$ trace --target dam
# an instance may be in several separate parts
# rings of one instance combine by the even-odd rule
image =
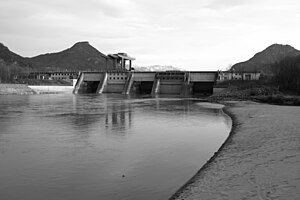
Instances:
[[[125,53],[118,53],[116,54],[109,54],[106,58],[105,70],[96,72],[84,71],[79,73],[73,92],[74,94],[97,93],[95,94],[110,93],[133,94],[146,94],[153,95],[166,94],[186,96],[201,94],[213,94],[213,87],[216,81],[218,73],[214,71],[139,71],[135,71],[132,67],[132,61],[136,60]]]
[[[211,71],[159,71],[155,72],[129,71],[123,70],[117,71],[96,72],[80,72],[73,91],[74,94],[97,93],[97,94],[106,93],[138,94],[147,94],[152,95],[167,94],[184,96],[197,95],[205,95],[213,93],[213,87],[217,78],[217,72]]]

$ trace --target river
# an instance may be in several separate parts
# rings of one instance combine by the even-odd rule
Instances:
[[[197,172],[221,145],[227,137],[231,127],[231,120],[219,109],[199,106],[199,101],[195,99],[130,97],[116,94],[104,95],[88,95],[53,94],[49,95],[12,95],[0,96],[0,200],[20,199],[25,200],[84,200],[120,200],[162,200],[167,199],[181,186]]]

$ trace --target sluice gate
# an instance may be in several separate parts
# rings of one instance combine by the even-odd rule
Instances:
[[[181,71],[149,72],[117,71],[112,72],[82,72],[81,71],[74,88],[73,93],[77,94],[88,93],[111,93],[134,94],[150,94],[154,95],[165,94],[174,94],[184,96],[199,94],[213,94],[213,87],[217,77],[217,72],[190,71],[192,72]]]

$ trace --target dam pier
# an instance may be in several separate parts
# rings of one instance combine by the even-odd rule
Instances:
[[[139,94],[152,94],[150,95],[168,94],[186,96],[201,94],[213,94],[213,87],[217,78],[217,72],[211,71],[212,72],[202,71],[174,71],[154,72],[128,71],[122,70],[120,71],[92,72],[80,72],[76,83],[74,87],[73,93],[77,94],[92,93],[98,93],[96,94],[106,93]]]

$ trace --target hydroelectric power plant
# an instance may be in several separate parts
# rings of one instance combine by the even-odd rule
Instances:
[[[98,72],[80,72],[73,93],[77,94],[86,93],[111,93],[134,94],[149,94],[153,95],[166,94],[171,94],[184,96],[188,96],[198,94],[212,94],[214,84],[217,78],[217,72],[197,71],[173,71],[155,72],[133,71],[131,65],[134,58],[128,56],[124,53],[117,54],[109,55],[113,59],[113,63],[115,66],[115,70],[109,69],[109,70]],[[128,65],[126,67],[126,61],[129,61]]]

